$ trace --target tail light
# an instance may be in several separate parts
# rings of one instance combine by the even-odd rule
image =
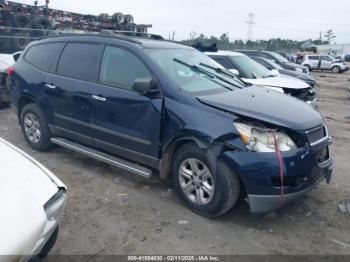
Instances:
[[[8,76],[12,76],[14,74],[15,70],[13,67],[11,67],[7,68],[7,72],[6,70]]]

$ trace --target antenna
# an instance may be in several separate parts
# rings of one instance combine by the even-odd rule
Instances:
[[[253,26],[256,24],[254,20],[255,18],[255,14],[253,13],[248,13],[248,21],[246,23],[248,24],[247,41],[250,40],[252,40],[253,36]]]

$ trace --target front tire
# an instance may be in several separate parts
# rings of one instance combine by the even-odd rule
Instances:
[[[27,104],[23,109],[20,114],[20,122],[23,134],[25,138],[29,144],[32,148],[38,151],[45,151],[52,147],[50,140],[51,136],[47,122],[41,110],[37,105],[33,104]]]
[[[190,143],[183,146],[175,152],[172,170],[172,177],[175,188],[176,191],[187,207],[194,212],[206,217],[217,217],[224,214],[236,204],[240,195],[240,181],[238,177],[223,160],[217,160],[216,173],[212,173],[205,151],[201,149],[194,143]]]
[[[310,73],[312,70],[310,65],[309,65],[305,65],[305,66],[308,70]]]
[[[332,68],[332,72],[335,73],[339,73],[340,71],[340,67],[339,66],[335,66]]]

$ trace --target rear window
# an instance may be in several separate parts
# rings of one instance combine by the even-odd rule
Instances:
[[[55,71],[55,66],[57,65],[57,61],[59,57],[59,55],[64,45],[63,43],[48,43],[50,44],[46,44],[36,45],[32,47],[26,52],[25,56],[25,60],[31,64],[39,69],[44,71],[51,72]]]
[[[64,49],[60,58],[57,70],[57,74],[69,77],[92,82],[97,82],[98,78],[101,57],[103,50],[103,45],[93,44],[69,43]]]

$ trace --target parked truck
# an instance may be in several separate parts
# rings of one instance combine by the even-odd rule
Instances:
[[[39,6],[36,0],[33,5],[28,5],[16,2],[0,0],[0,108],[9,106],[9,100],[7,82],[7,73],[6,69],[14,63],[13,55],[23,50],[30,42],[44,38],[50,33],[55,32],[99,32],[103,30],[123,31],[147,33],[148,28],[153,25],[139,24],[135,24],[134,19],[132,15],[124,14],[117,12],[111,15],[104,13],[97,16],[93,15],[70,12],[49,8],[49,0],[46,0],[44,6]]]
[[[146,33],[148,28],[152,25],[139,24],[135,24],[134,19],[132,15],[127,15],[117,12],[111,15],[104,13],[97,15],[82,14],[54,9],[49,8],[49,0],[46,0],[45,6],[39,6],[36,0],[33,5],[28,5],[15,2],[0,0],[0,53],[12,53],[23,50],[31,41],[43,38],[51,31],[64,31],[75,32],[79,31],[86,32],[99,32],[102,30],[118,30],[136,32]]]

